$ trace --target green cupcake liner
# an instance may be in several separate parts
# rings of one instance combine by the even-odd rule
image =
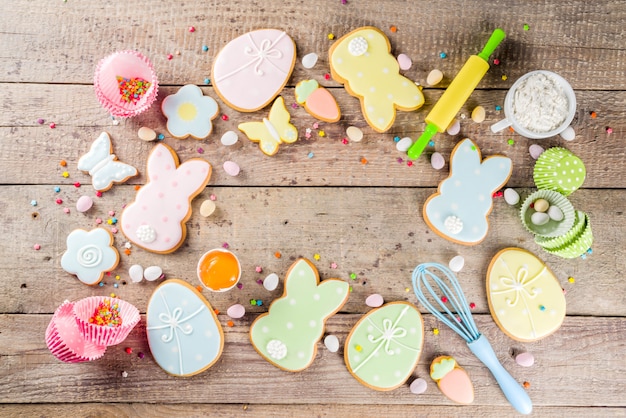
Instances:
[[[554,147],[547,150],[540,155],[535,164],[533,174],[534,182],[538,189],[543,190],[552,190],[568,196],[582,186],[586,176],[586,169],[582,160],[568,150],[558,147]]]
[[[538,236],[535,237],[535,243],[536,243],[546,250],[555,250],[572,242],[581,234],[589,220],[588,215],[581,211],[576,211],[574,224],[567,233],[557,237],[549,238]]]
[[[570,243],[562,247],[560,247],[554,250],[545,250],[549,253],[567,259],[576,258],[586,254],[588,250],[593,245],[593,235],[590,223],[587,221],[585,227],[581,234]]]
[[[520,212],[520,216],[522,223],[527,230],[532,233],[541,237],[549,238],[556,237],[566,234],[570,230],[574,224],[576,216],[574,208],[567,198],[558,192],[549,190],[539,190],[526,198],[521,207]],[[547,200],[551,206],[555,205],[560,208],[564,216],[563,220],[559,221],[555,221],[551,219],[545,225],[536,225],[531,222],[531,215],[536,212],[529,206],[535,201],[541,198]]]

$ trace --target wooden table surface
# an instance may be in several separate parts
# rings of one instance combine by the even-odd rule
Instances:
[[[458,254],[467,261],[459,276],[480,330],[489,338],[499,359],[518,382],[528,382],[535,416],[626,416],[626,241],[624,230],[626,199],[625,119],[626,113],[626,1],[448,1],[444,2],[355,0],[283,1],[51,1],[10,0],[0,2],[0,161],[3,176],[0,186],[0,251],[2,255],[0,295],[0,416],[373,416],[516,416],[492,377],[458,336],[420,307],[426,329],[423,353],[413,375],[428,380],[427,393],[414,396],[406,384],[390,392],[377,392],[361,385],[345,368],[342,352],[330,353],[321,342],[312,366],[299,373],[283,372],[259,357],[248,338],[250,323],[282,293],[282,285],[271,293],[255,282],[273,271],[282,278],[297,256],[313,260],[323,278],[339,278],[353,285],[347,304],[327,322],[326,333],[337,335],[342,345],[352,327],[368,310],[366,297],[377,292],[389,301],[418,301],[408,290],[413,267],[425,261],[445,263]],[[478,52],[496,26],[504,29],[508,36],[492,57],[498,59],[460,111],[461,131],[458,135],[437,134],[435,148],[448,160],[453,146],[464,137],[473,138],[485,156],[500,153],[513,159],[513,173],[507,185],[526,195],[534,190],[529,145],[564,146],[584,160],[588,174],[582,189],[570,196],[575,207],[589,213],[595,238],[593,253],[585,259],[565,260],[543,252],[519,221],[517,210],[496,197],[486,241],[471,247],[454,244],[432,233],[423,220],[421,207],[449,170],[434,170],[425,156],[408,166],[406,156],[395,149],[394,137],[418,137],[425,127],[424,118],[469,56]],[[136,185],[145,184],[145,163],[153,144],[138,140],[137,130],[144,125],[162,133],[183,161],[196,156],[208,160],[215,170],[207,188],[194,200],[186,243],[172,255],[157,255],[133,247],[130,256],[123,253],[126,238],[117,232],[114,244],[121,252],[119,288],[106,276],[103,287],[85,285],[59,267],[67,234],[75,228],[90,229],[134,198]],[[146,340],[144,312],[156,283],[131,283],[127,270],[133,264],[161,266],[168,278],[179,278],[197,286],[195,267],[201,254],[226,242],[241,260],[243,289],[204,294],[219,314],[225,337],[224,353],[212,368],[194,377],[178,378],[166,374],[153,360]],[[301,139],[269,158],[239,132],[239,147],[222,146],[220,137],[243,121],[260,120],[269,109],[246,115],[228,108],[205,81],[218,51],[232,38],[259,27],[284,29],[297,43],[297,63],[283,94]],[[365,123],[358,101],[331,79],[326,81],[330,32],[338,37],[361,26],[379,27],[390,39],[393,55],[408,54],[414,65],[403,74],[425,86],[429,71],[438,68],[446,75],[440,86],[423,88],[426,104],[415,112],[399,112],[393,128],[381,135]],[[515,342],[498,329],[489,312],[485,290],[486,266],[497,251],[510,245],[527,249],[546,261],[567,293],[567,317],[557,333],[534,343]],[[44,333],[54,311],[63,301],[113,293],[138,307],[143,318],[124,343],[109,348],[102,360],[67,365],[55,359],[46,348]],[[575,141],[567,142],[558,137],[533,141],[509,132],[491,134],[489,126],[504,116],[495,109],[518,76],[535,69],[551,70],[566,78],[576,91]],[[124,48],[141,51],[152,60],[160,81],[159,98],[147,113],[116,123],[96,101],[92,83],[95,66],[102,57]],[[167,133],[159,102],[184,84],[195,84],[216,100],[228,120],[215,119],[213,135],[204,140],[176,140]],[[75,202],[82,195],[94,195],[89,176],[77,170],[77,160],[103,130],[110,133],[119,159],[138,167],[140,175],[106,192],[86,214],[75,211]],[[442,395],[427,374],[431,359],[440,354],[452,355],[470,373],[476,396],[473,405],[458,407]],[[295,83],[312,77],[331,89],[343,111],[340,122],[319,124],[300,107],[292,110]],[[236,302],[246,305],[246,316],[227,327],[226,309]],[[342,143],[347,126],[359,126],[365,134],[363,142]],[[214,194],[218,210],[209,218],[200,217],[199,206]],[[534,354],[535,366],[523,369],[512,356],[524,350]],[[487,119],[478,125],[468,117],[477,104],[487,109]],[[231,159],[243,169],[238,177],[227,176],[221,165]],[[313,51],[321,57],[313,69],[304,69],[300,58]],[[250,306],[249,299],[262,299],[263,306]],[[305,139],[305,129],[314,129],[311,139]]]

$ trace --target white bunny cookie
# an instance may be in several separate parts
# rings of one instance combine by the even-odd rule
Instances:
[[[378,132],[385,132],[392,126],[396,115],[396,109],[404,111],[414,111],[424,104],[424,97],[415,83],[409,79],[399,74],[399,66],[396,59],[390,54],[391,47],[388,39],[379,29],[372,27],[362,27],[345,35],[332,45],[329,54],[332,78],[344,85],[348,93],[360,99],[363,114],[370,126]]]
[[[453,242],[465,245],[474,245],[479,243],[486,237],[489,227],[487,217],[491,211],[493,203],[492,198],[493,193],[505,185],[511,175],[512,163],[508,157],[500,156],[491,156],[481,161],[481,152],[474,142],[469,139],[464,139],[457,144],[451,155],[451,167],[449,177],[441,182],[436,193],[428,198],[424,204],[423,213],[424,218],[429,227],[439,235]]]
[[[124,234],[131,242],[149,251],[157,253],[170,253],[176,250],[184,241],[186,234],[186,228],[185,223],[191,215],[190,201],[203,190],[209,181],[211,173],[211,166],[207,161],[195,158],[187,161],[179,166],[178,156],[173,149],[164,144],[158,144],[151,153],[148,159],[147,167],[148,183],[138,191],[134,202],[127,206],[121,217],[121,227]]]
[[[317,352],[317,343],[323,336],[325,321],[342,307],[349,295],[349,284],[337,279],[327,279],[320,284],[317,270],[308,260],[301,258],[293,264],[286,275],[284,294],[272,303],[267,314],[262,315],[253,322],[250,331],[250,338],[253,346],[268,362],[282,369],[295,372],[303,370],[311,364]]]

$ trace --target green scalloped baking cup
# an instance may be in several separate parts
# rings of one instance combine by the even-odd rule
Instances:
[[[538,236],[535,237],[535,242],[546,250],[555,250],[572,242],[581,234],[588,222],[588,215],[581,211],[576,211],[574,225],[563,235],[556,237],[549,238]]]
[[[526,198],[523,203],[520,210],[520,216],[522,223],[527,230],[532,233],[539,236],[548,238],[557,237],[565,234],[571,229],[574,224],[576,216],[574,208],[567,198],[558,192],[550,190],[540,190],[533,193]],[[544,225],[536,225],[531,222],[531,215],[536,212],[530,206],[533,202],[541,198],[547,200],[551,206],[555,205],[560,208],[564,216],[563,220],[559,221],[555,221],[551,219]]]
[[[554,147],[547,150],[540,155],[535,164],[533,174],[534,181],[538,189],[543,190],[553,190],[567,196],[582,186],[586,176],[586,169],[582,160],[568,150],[560,147]]]
[[[593,243],[593,235],[590,223],[586,221],[585,227],[581,234],[570,243],[562,247],[560,247],[554,250],[545,250],[549,253],[564,258],[576,258],[585,254],[591,247]]]

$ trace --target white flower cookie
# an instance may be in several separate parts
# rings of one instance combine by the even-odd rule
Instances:
[[[90,231],[80,229],[76,229],[69,234],[66,241],[67,245],[67,250],[63,255],[61,261],[61,266],[66,272],[76,275],[79,280],[84,283],[90,285],[95,285],[101,281],[105,273],[114,270],[117,266],[119,262],[119,253],[113,246],[113,235],[107,230],[100,228],[96,228]]]
[[[167,118],[167,130],[173,136],[179,139],[183,139],[191,136],[196,139],[203,139],[209,136],[212,131],[213,126],[211,121],[218,115],[218,106],[215,100],[209,96],[204,96],[202,91],[198,86],[189,84],[182,87],[177,93],[167,96],[163,101],[161,107],[163,113]]]

